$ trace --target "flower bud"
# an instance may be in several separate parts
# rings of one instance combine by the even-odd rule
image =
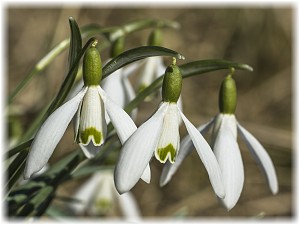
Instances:
[[[102,78],[102,63],[99,51],[95,47],[94,45],[88,49],[85,54],[83,60],[83,75],[84,85],[87,86],[99,85]]]
[[[169,66],[168,66],[165,72],[165,73],[162,86],[162,98],[164,102],[177,102],[179,98],[181,93],[182,83],[182,77],[181,72],[178,66],[173,64]]]
[[[237,94],[235,81],[232,77],[230,73],[222,82],[220,89],[219,96],[219,109],[221,113],[226,114],[234,114],[235,112],[237,101]]]
[[[148,39],[148,45],[151,46],[161,46],[162,44],[162,38],[163,40],[161,30],[158,28],[156,28],[156,29],[152,31]]]
[[[125,38],[126,37],[122,36],[120,37],[116,40],[113,42],[110,53],[111,58],[113,58],[119,55],[120,54],[124,51],[124,42]]]

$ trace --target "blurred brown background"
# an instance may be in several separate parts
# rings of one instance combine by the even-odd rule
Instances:
[[[238,89],[238,102],[236,116],[240,123],[258,138],[268,151],[276,167],[280,185],[278,194],[273,196],[257,166],[243,142],[239,140],[245,166],[245,183],[241,198],[235,207],[228,213],[216,200],[208,180],[207,174],[196,152],[189,156],[167,186],[160,189],[158,184],[162,166],[156,159],[151,162],[152,172],[152,180],[150,186],[140,181],[133,190],[143,215],[149,217],[184,217],[199,218],[218,217],[289,218],[294,215],[293,186],[294,182],[293,161],[292,117],[294,96],[292,92],[293,73],[293,8],[288,6],[272,7],[225,6],[218,8],[200,5],[166,7],[131,6],[120,8],[113,6],[91,6],[87,7],[83,5],[75,7],[23,7],[11,6],[6,8],[7,24],[6,31],[8,92],[10,93],[32,68],[53,46],[69,36],[68,16],[74,17],[80,26],[93,23],[105,26],[121,25],[134,20],[149,18],[156,18],[176,20],[182,26],[180,31],[164,29],[164,46],[182,53],[186,58],[185,62],[178,62],[179,64],[202,59],[225,59],[248,64],[254,68],[254,73],[237,71],[235,77]],[[58,57],[20,93],[14,102],[14,109],[23,129],[27,128],[37,114],[55,95],[67,71],[67,52]],[[220,83],[228,71],[224,70],[190,78],[184,80],[182,93],[184,112],[195,126],[201,125],[218,112],[218,91]],[[151,28],[131,34],[126,40],[126,49],[146,44]],[[158,100],[141,104],[137,124],[141,124],[157,108]],[[59,145],[53,157],[60,157],[63,150],[70,151],[75,146],[71,146],[73,134],[71,127]],[[59,189],[63,194],[69,194],[70,187],[74,188],[73,184],[68,183]],[[186,134],[185,128],[181,127],[181,136]],[[108,54],[108,49],[103,52],[103,60]],[[170,59],[166,59],[166,64],[170,63]]]

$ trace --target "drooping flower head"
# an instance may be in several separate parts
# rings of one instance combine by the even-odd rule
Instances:
[[[75,129],[75,140],[81,147],[86,157],[90,158],[96,155],[106,138],[107,126],[105,119],[105,112],[106,112],[115,128],[117,134],[121,142],[124,143],[132,133],[136,130],[136,126],[127,113],[112,100],[99,85],[102,78],[102,65],[100,55],[95,43],[86,51],[83,61],[83,76],[84,86],[77,95],[61,106],[50,115],[41,127],[37,133],[32,144],[31,149],[28,156],[24,173],[24,177],[27,179],[34,173],[39,171],[48,161],[70,122],[76,112],[74,131]]]
[[[224,197],[224,191],[220,168],[214,155],[211,149],[202,136],[181,111],[177,104],[181,92],[182,80],[181,71],[174,61],[172,65],[168,66],[165,73],[162,88],[162,102],[156,112],[143,124],[133,134],[125,143],[122,148],[115,170],[115,184],[119,193],[123,193],[129,191],[137,182],[154,154],[156,159],[162,163],[171,164],[176,162],[180,144],[179,125],[182,118],[188,132],[191,136],[198,153],[203,163],[206,168],[211,182],[215,192],[220,198]]]
[[[278,182],[274,166],[270,157],[267,152],[257,139],[238,123],[234,115],[237,103],[237,94],[235,81],[232,77],[233,70],[222,82],[219,94],[219,107],[220,113],[207,123],[198,128],[198,132],[205,133],[209,131],[213,126],[211,146],[220,166],[222,173],[226,195],[225,198],[221,198],[220,200],[225,207],[229,210],[235,206],[242,192],[244,181],[244,168],[240,150],[237,141],[237,130],[238,130],[248,147],[255,160],[259,165],[268,182],[270,188],[273,194],[278,193]],[[192,150],[192,136],[187,136],[182,141],[177,161],[170,167],[165,167],[160,181],[161,185],[165,185],[172,177],[184,159]]]
[[[75,203],[70,204],[70,207],[75,214],[79,216],[81,215],[98,216],[107,216],[111,214],[115,214],[120,208],[123,217],[127,221],[136,222],[141,220],[141,214],[139,208],[133,195],[131,192],[121,195],[117,192],[114,185],[113,176],[113,170],[108,170],[106,171],[100,171],[95,173],[82,185],[79,188],[74,195],[73,198],[79,201]]]

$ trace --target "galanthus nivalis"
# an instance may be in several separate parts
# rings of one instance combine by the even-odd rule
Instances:
[[[179,128],[180,119],[182,119],[201,159],[208,173],[212,185],[215,192],[219,197],[223,198],[225,193],[220,169],[216,159],[210,147],[203,137],[185,116],[178,107],[177,102],[181,92],[182,78],[179,67],[174,64],[166,68],[162,88],[162,102],[157,110],[145,123],[141,125],[125,143],[122,148],[115,170],[115,184],[119,193],[123,193],[129,191],[138,181],[153,155],[162,163],[168,162],[172,163],[176,162],[178,152],[180,143]]]
[[[77,95],[61,106],[50,115],[41,127],[37,133],[32,144],[26,163],[24,174],[24,178],[27,179],[40,170],[47,163],[53,152],[56,146],[62,137],[68,125],[73,117],[77,113],[75,120],[75,140],[81,147],[86,157],[90,158],[96,155],[106,138],[107,126],[105,119],[105,113],[106,111],[113,125],[122,144],[126,141],[131,134],[137,129],[134,123],[128,114],[111,99],[99,85],[102,77],[102,65],[99,52],[94,45],[86,51],[83,61],[83,74],[84,86]],[[150,170],[148,171],[143,179],[149,181]]]
[[[70,208],[78,215],[82,215],[86,214],[90,216],[102,216],[108,215],[116,211],[120,208],[122,215],[126,221],[136,222],[141,220],[141,214],[139,208],[133,195],[130,191],[122,195],[117,192],[114,185],[113,176],[113,170],[106,170],[97,172],[92,176],[81,186],[79,188],[74,195],[73,198],[81,202],[71,203]]]
[[[244,182],[244,171],[242,159],[237,140],[237,129],[244,140],[256,162],[258,163],[262,172],[265,176],[272,192],[275,195],[278,191],[278,182],[274,166],[270,157],[267,152],[257,139],[237,122],[234,114],[236,106],[236,87],[235,82],[231,75],[228,75],[222,83],[219,98],[219,103],[220,113],[207,123],[199,127],[197,130],[203,134],[209,131],[211,127],[213,127],[212,138],[212,143],[211,145],[221,168],[226,193],[225,198],[220,199],[223,205],[229,210],[235,206],[241,194]],[[164,168],[160,182],[162,186],[169,182],[174,173],[175,173],[184,159],[193,149],[192,143],[193,137],[191,136],[186,136],[182,141],[179,153],[178,158],[173,165],[169,165]]]

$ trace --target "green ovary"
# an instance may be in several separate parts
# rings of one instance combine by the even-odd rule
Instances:
[[[95,144],[99,145],[101,142],[103,138],[102,133],[99,131],[95,129],[97,128],[92,127],[90,128],[88,128],[81,132],[80,136],[81,140],[82,143],[84,144],[88,144],[89,137],[92,136],[94,140]]]
[[[157,149],[157,153],[158,159],[160,162],[165,163],[168,158],[170,162],[173,163],[175,162],[176,151],[172,144],[167,145],[166,147]]]

